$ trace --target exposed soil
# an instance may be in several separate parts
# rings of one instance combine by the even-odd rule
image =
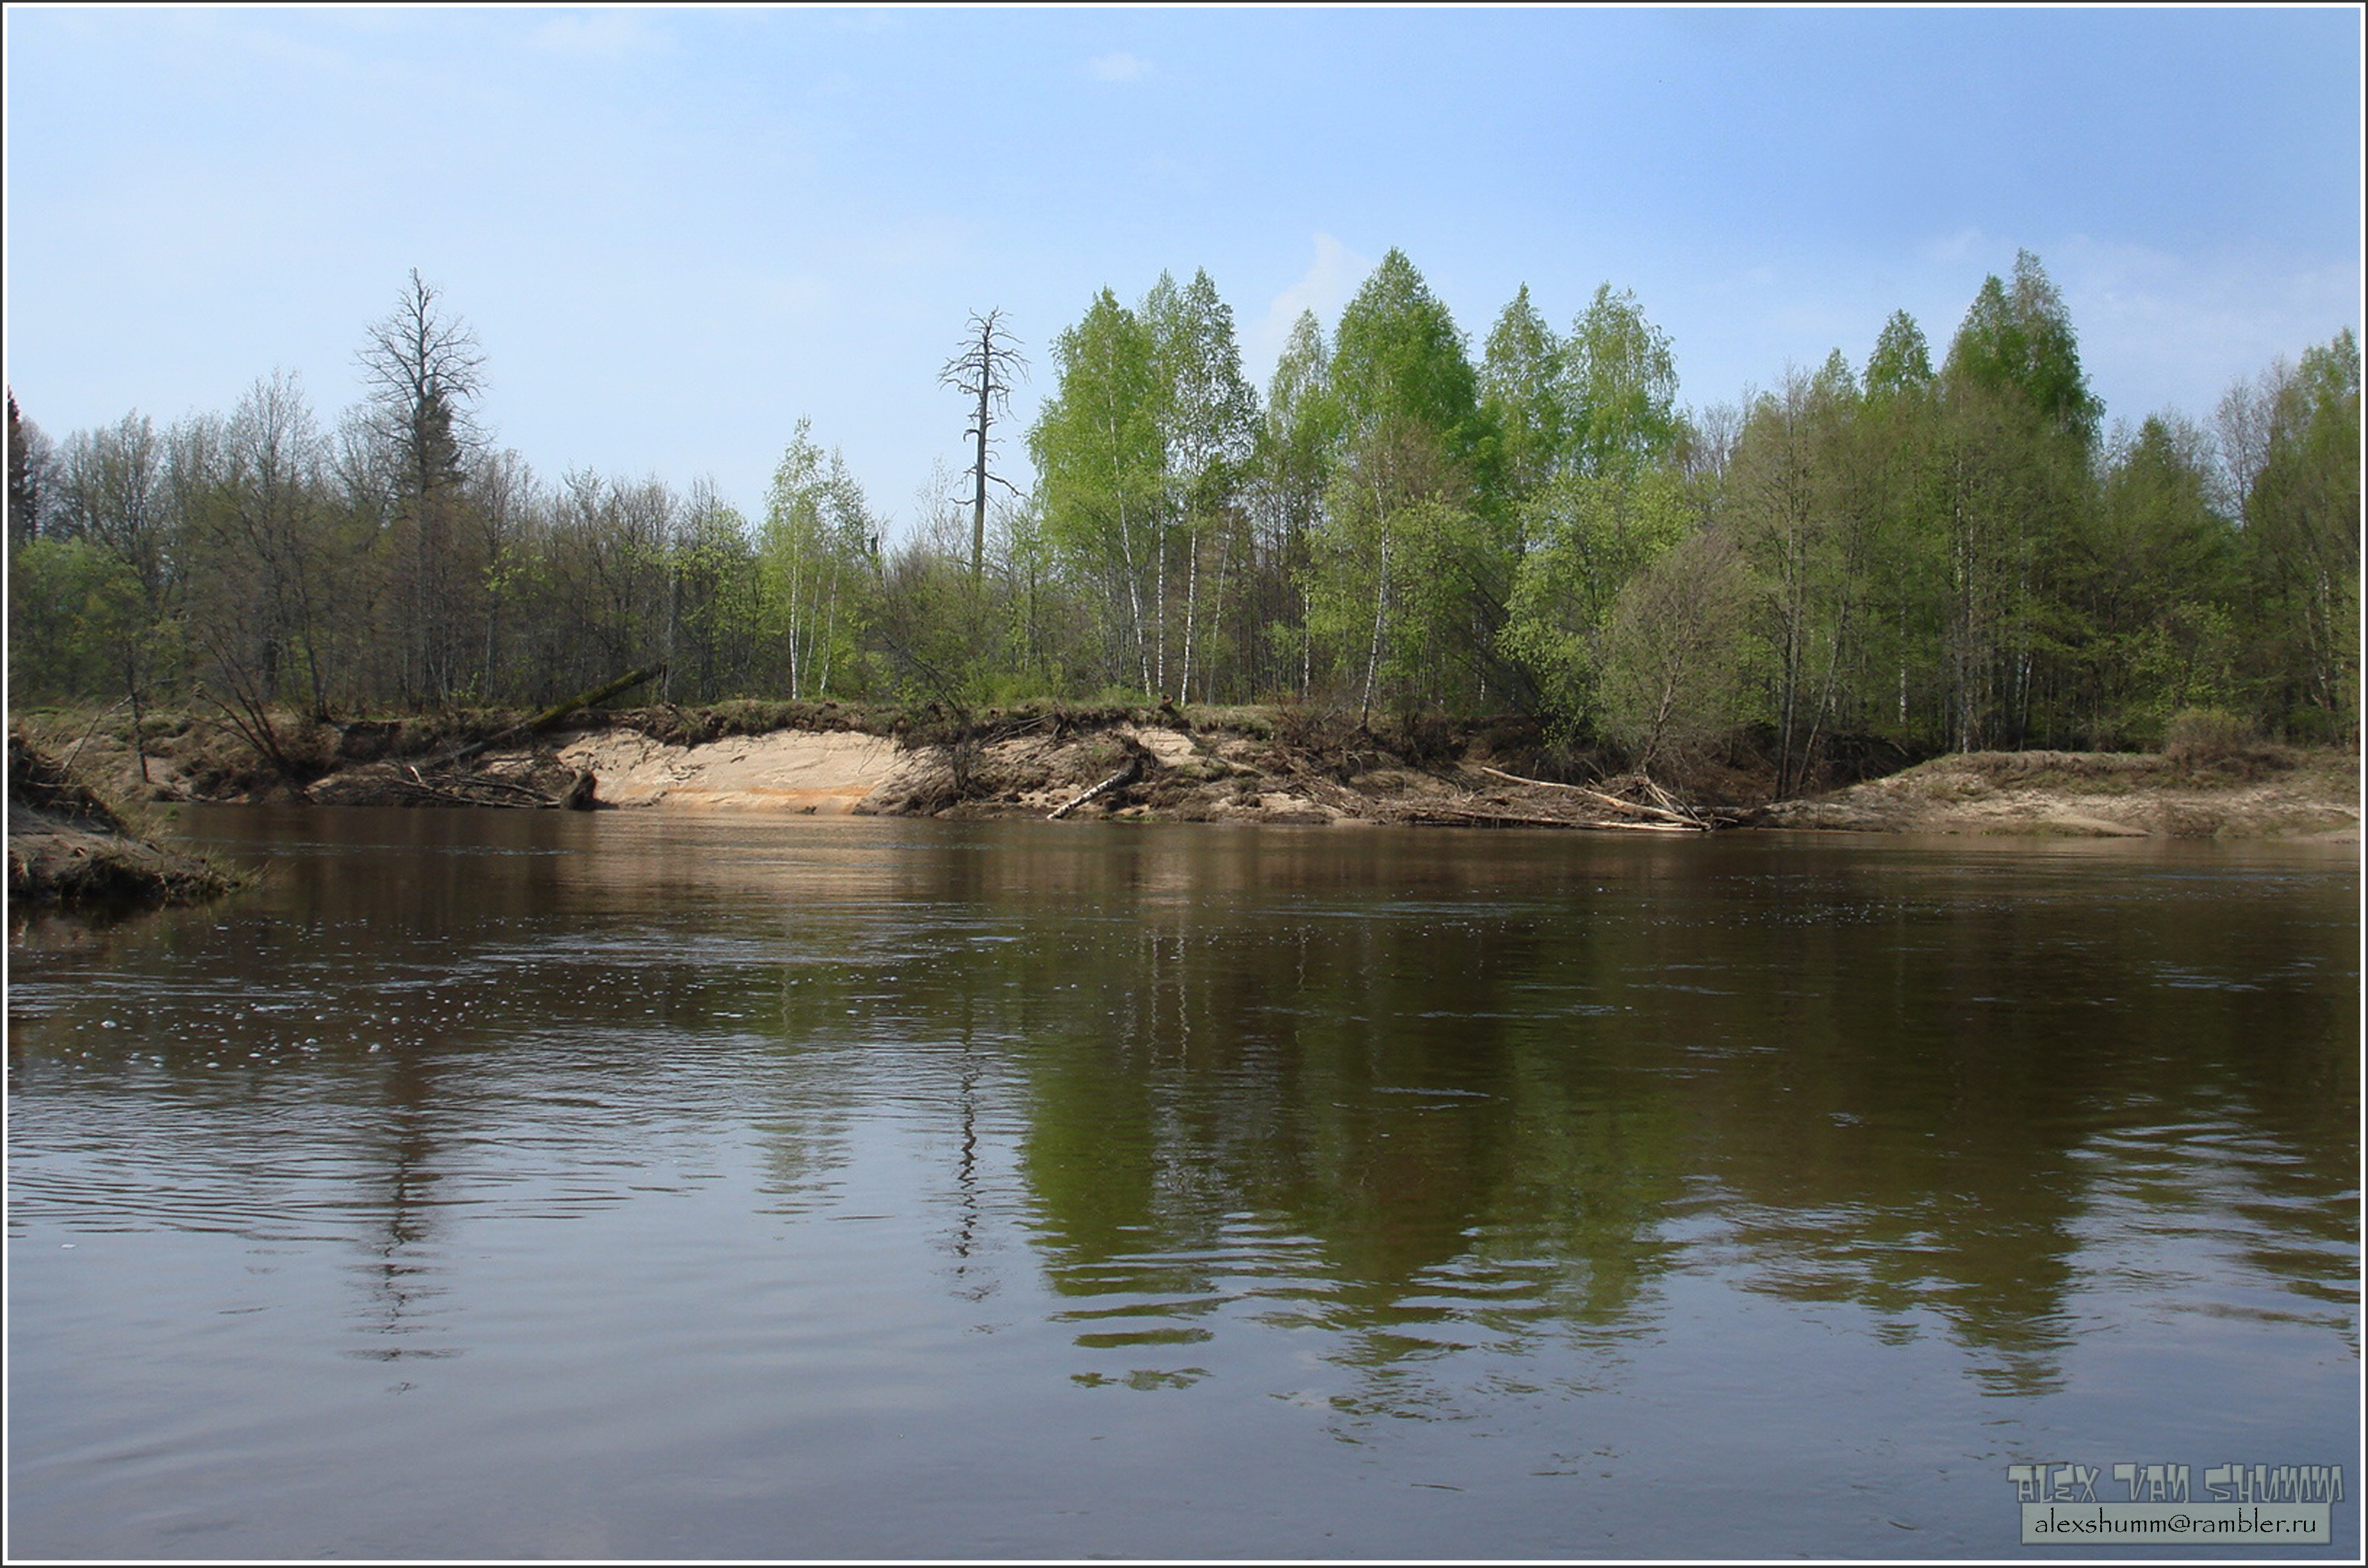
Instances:
[[[151,723],[144,786],[127,735],[93,735],[79,770],[126,798],[202,800],[302,799],[326,804],[677,806],[795,813],[1485,826],[1554,826],[1658,833],[1716,826],[1954,834],[2203,837],[2306,836],[2357,841],[2361,821],[2358,753],[2261,747],[2214,759],[2131,754],[2016,753],[1947,756],[1816,797],[1769,805],[1770,773],[1745,756],[1697,767],[1680,782],[1602,775],[1604,759],[1556,754],[1527,721],[1413,722],[1366,729],[1350,716],[1302,709],[1084,709],[1045,704],[954,721],[951,715],[816,704],[747,704],[584,712],[547,735],[450,762],[467,743],[498,735],[518,717],[507,713],[286,727],[282,751],[306,761],[306,776],[289,778],[265,767],[228,731],[190,719]]]
[[[2149,754],[2032,752],[1949,756],[1820,797],[1772,805],[1757,819],[1765,826],[1891,833],[2198,838],[2305,838],[2358,843],[2362,822],[2360,755],[2349,750],[2296,751],[2264,747],[2228,758],[2203,762]]]
[[[8,895],[12,907],[181,904],[203,902],[231,890],[234,879],[204,861],[168,850],[137,835],[91,790],[72,781],[59,763],[12,732],[6,764],[8,807]]]

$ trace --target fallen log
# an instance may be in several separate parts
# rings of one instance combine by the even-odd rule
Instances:
[[[1487,812],[1449,807],[1435,807],[1409,814],[1405,820],[1414,826],[1537,827],[1581,831],[1636,831],[1655,833],[1688,833],[1704,831],[1697,826],[1680,824],[1594,820],[1543,816],[1504,812]]]
[[[596,706],[662,675],[667,667],[663,664],[620,676],[600,687],[578,694],[547,709],[528,721],[486,738],[465,744],[430,767],[446,767],[472,759],[495,745],[542,732],[580,709]]]
[[[565,789],[556,794],[528,784],[482,775],[460,774],[430,778],[415,767],[404,767],[393,781],[418,795],[454,805],[584,811],[595,809],[596,776],[587,771],[574,771]]]
[[[1115,790],[1126,787],[1141,778],[1148,751],[1131,740],[1125,743],[1129,748],[1126,766],[1049,813],[1047,821],[1060,821],[1076,808]]]
[[[556,793],[535,786],[463,770],[492,748],[542,733],[577,710],[603,703],[661,675],[666,666],[659,665],[627,674],[547,708],[528,720],[416,766],[405,765],[395,776],[394,784],[428,799],[459,805],[588,811],[596,808],[596,778],[590,772],[572,771],[564,787]]]

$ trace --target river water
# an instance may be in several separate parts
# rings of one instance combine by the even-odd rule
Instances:
[[[187,811],[188,836],[269,869],[260,888],[203,911],[20,930],[9,949],[9,1547],[16,1557],[1492,1558],[2067,1555],[2020,1546],[2014,1463],[2188,1464],[2294,1465],[2345,1466],[2333,1557],[2358,1555],[2360,974],[2357,850],[2312,846],[1508,833],[250,808]]]

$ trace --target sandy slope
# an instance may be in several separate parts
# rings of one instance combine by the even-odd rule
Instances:
[[[848,814],[874,790],[895,776],[906,758],[889,738],[851,733],[780,732],[762,736],[736,736],[692,747],[664,744],[632,731],[616,730],[584,735],[560,750],[560,761],[597,775],[598,801],[619,806],[666,804],[768,810],[823,815]]]
[[[1964,835],[2105,837],[2253,838],[2276,837],[2358,844],[2362,819],[2358,755],[2314,755],[2298,767],[2267,771],[2257,777],[2216,777],[2179,768],[2152,754],[2075,754],[2031,752],[1954,755],[1816,799],[1784,802],[1766,811],[1762,824],[1777,827]]]

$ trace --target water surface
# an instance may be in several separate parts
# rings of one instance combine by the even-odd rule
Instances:
[[[2010,1462],[2351,1463],[2357,1450],[2358,875],[2348,848],[1744,836],[1637,843],[1626,835],[256,809],[189,812],[192,835],[271,867],[262,889],[206,910],[21,932],[10,950],[10,1546],[26,1557],[1164,1557],[1987,1556],[2021,1554]]]

